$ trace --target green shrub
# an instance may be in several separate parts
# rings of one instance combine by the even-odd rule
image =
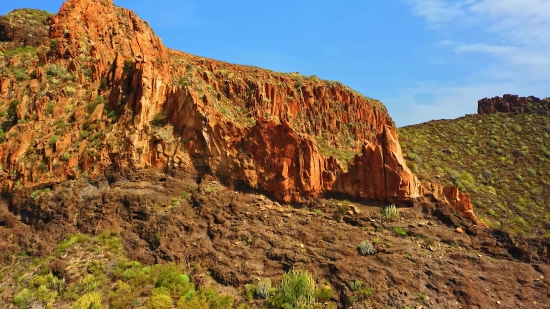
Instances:
[[[395,205],[396,204],[392,204],[387,206],[384,208],[384,213],[385,217],[391,220],[394,220],[399,218],[399,212]]]
[[[17,80],[22,81],[22,80],[26,80],[28,77],[24,68],[19,68],[21,69],[16,69],[13,71],[14,75],[15,76]]]
[[[90,134],[91,133],[85,130],[84,130],[80,132],[80,137],[83,138],[87,138]]]
[[[255,288],[255,294],[256,298],[261,299],[266,299],[269,297],[271,288],[271,279],[267,278],[264,278],[258,282]]]
[[[309,272],[304,270],[293,269],[284,274],[282,279],[277,289],[277,293],[274,300],[280,302],[278,305],[282,308],[294,309],[311,308],[315,305],[315,281],[313,277]]]
[[[54,101],[51,101],[46,105],[45,110],[46,114],[51,114],[53,110],[55,107],[55,103]]]
[[[71,309],[97,309],[101,308],[102,298],[102,296],[100,292],[90,292],[92,293],[87,293],[78,298],[75,303],[71,306]]]
[[[50,41],[50,45],[49,45],[51,50],[56,50],[58,46],[59,43],[58,43],[57,39],[53,39]]]
[[[26,309],[33,298],[33,292],[28,289],[23,289],[22,291],[15,296],[14,301],[15,305],[19,308],[22,309]]]
[[[396,234],[402,237],[407,237],[407,234],[402,228],[396,227],[393,229]]]
[[[156,288],[152,291],[152,295],[149,300],[147,306],[148,308],[155,309],[168,309],[173,307],[173,303],[172,299],[170,295],[170,291],[166,288],[164,287],[160,287],[162,288]]]
[[[35,199],[42,191],[43,190],[36,190],[32,192],[30,196],[31,199]]]
[[[15,99],[11,101],[8,107],[8,109],[7,113],[8,117],[14,117],[16,114],[16,109],[20,102],[16,99]]]
[[[46,70],[46,74],[49,76],[63,77],[68,73],[66,68],[60,65],[56,64],[51,64]]]
[[[350,286],[350,289],[353,291],[359,291],[357,290],[361,289],[362,285],[363,285],[363,281],[359,280],[355,280],[357,281],[352,282]]]
[[[317,290],[316,295],[316,300],[319,302],[323,303],[328,301],[332,299],[333,293],[331,288],[329,287],[331,286],[323,286],[321,289]]]
[[[408,153],[407,155],[407,159],[413,161],[418,164],[420,165],[422,164],[422,160],[418,154],[414,153]]]
[[[54,144],[58,142],[56,141],[59,141],[59,136],[55,135],[54,135],[50,138],[49,143],[50,146],[56,145]]]
[[[366,240],[363,240],[358,247],[358,250],[361,255],[370,255],[375,254],[375,250],[372,243]]]
[[[92,113],[99,104],[103,104],[106,102],[104,97],[102,95],[98,95],[93,101],[88,103],[86,107],[86,111],[89,113]]]

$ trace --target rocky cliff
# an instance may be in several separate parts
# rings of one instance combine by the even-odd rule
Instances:
[[[2,130],[0,137],[0,184],[5,192],[20,187],[45,186],[72,178],[100,175],[107,167],[171,167],[204,170],[230,184],[247,186],[264,190],[283,202],[296,202],[328,192],[338,192],[357,197],[397,202],[432,194],[474,219],[468,197],[453,188],[420,183],[405,164],[393,122],[382,104],[364,96],[337,82],[322,81],[314,76],[305,77],[297,73],[286,74],[203,58],[167,49],[149,26],[131,11],[115,6],[111,0],[98,1],[68,0],[50,21],[48,40],[33,53],[21,53],[8,57],[1,63],[0,94]]]
[[[485,98],[478,101],[478,114],[489,114],[498,112],[509,113],[535,113],[546,114],[550,109],[550,98],[542,99],[533,96],[525,97],[520,97],[517,95],[506,94],[501,97]]]

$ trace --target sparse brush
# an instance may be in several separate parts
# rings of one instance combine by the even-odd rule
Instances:
[[[64,67],[60,65],[56,64],[51,64],[46,70],[46,74],[49,76],[53,76],[62,77],[67,74],[67,69]]]
[[[25,288],[19,293],[15,296],[14,301],[17,307],[23,309],[23,308],[27,308],[33,297],[32,291],[29,291],[31,290]]]
[[[102,301],[102,297],[101,293],[97,292],[93,292],[91,293],[87,293],[78,298],[76,302],[72,305],[71,309],[82,309],[97,308],[101,308]]]
[[[256,298],[261,299],[266,299],[269,297],[271,286],[271,279],[267,278],[264,278],[257,283],[255,290],[255,294]]]
[[[315,281],[311,273],[304,270],[293,269],[284,275],[278,288],[277,292],[283,302],[280,307],[292,309],[305,308],[312,308],[315,304]]]
[[[376,251],[375,250],[372,243],[366,240],[361,242],[358,248],[360,254],[363,255],[370,255],[375,254]]]
[[[352,282],[350,286],[350,288],[352,291],[356,291],[360,289],[362,287],[363,283],[363,281],[359,280],[355,280],[357,281]]]
[[[395,219],[399,218],[399,212],[394,203],[384,208],[384,213],[385,217],[391,220],[395,220]]]

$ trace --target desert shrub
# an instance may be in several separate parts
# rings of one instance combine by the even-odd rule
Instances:
[[[116,309],[129,308],[135,298],[135,295],[131,285],[125,282],[118,280],[115,285],[111,291],[109,296],[109,300],[110,308]]]
[[[22,291],[15,296],[14,301],[15,305],[19,308],[22,309],[26,309],[31,301],[32,301],[33,297],[32,291],[28,289],[23,289]]]
[[[375,250],[372,243],[366,240],[363,240],[358,247],[359,253],[362,255],[371,255],[375,253]]]
[[[49,45],[51,50],[56,50],[58,46],[59,43],[58,43],[57,39],[53,39],[50,41],[50,45]]]
[[[296,269],[293,269],[284,274],[282,279],[277,289],[275,297],[270,298],[270,303],[276,308],[294,309],[311,308],[315,305],[315,281],[312,275],[308,271]]]
[[[385,217],[391,220],[395,220],[395,219],[399,218],[399,212],[395,204],[393,204],[386,206],[384,209],[384,213]]]
[[[357,281],[352,282],[350,286],[350,288],[352,291],[356,291],[360,289],[361,289],[362,285],[363,285],[363,281],[359,280],[355,280]]]
[[[85,290],[89,292],[94,291],[99,288],[100,282],[95,276],[91,274],[87,274],[83,279],[82,281],[83,285],[85,288]]]
[[[54,123],[55,126],[59,129],[63,129],[65,128],[67,124],[63,118],[58,118]]]
[[[256,298],[261,299],[266,299],[269,297],[271,288],[271,279],[268,278],[264,278],[257,283],[255,289],[255,293]]]
[[[190,283],[190,279],[187,275],[182,273],[181,269],[175,264],[172,264],[162,267],[155,266],[153,270],[158,277],[155,283],[155,287],[164,287],[170,290],[174,290],[178,285],[186,285]]]
[[[408,153],[407,155],[407,159],[413,161],[418,164],[422,164],[422,160],[418,154],[414,153]]]
[[[72,96],[76,93],[76,89],[72,86],[66,86],[63,89],[64,91],[68,96]]]
[[[61,159],[61,160],[66,161],[68,161],[70,158],[70,154],[66,151],[62,154]]]
[[[62,77],[66,75],[67,73],[67,69],[64,67],[60,65],[56,64],[51,64],[46,70],[46,74],[49,76],[53,76]]]
[[[24,68],[19,68],[21,69],[16,69],[13,71],[14,75],[15,76],[17,80],[21,81],[22,80],[26,80],[28,77]]]
[[[324,303],[332,299],[333,294],[332,290],[330,286],[323,286],[322,288],[317,290],[316,295],[316,300],[321,303]]]
[[[87,293],[78,298],[75,303],[71,306],[71,309],[97,309],[101,308],[102,298],[102,296],[100,292],[90,292],[92,293]]]
[[[96,96],[93,101],[88,103],[86,107],[86,111],[89,113],[92,113],[99,104],[103,104],[106,102],[104,97],[101,95]]]
[[[152,292],[152,294],[147,304],[147,307],[153,309],[168,309],[173,307],[173,303],[172,299],[170,295],[170,291],[166,288],[164,287],[160,287],[162,288],[155,288]]]
[[[16,109],[20,102],[16,99],[11,101],[8,107],[8,109],[7,113],[8,117],[12,117],[16,115]]]
[[[50,138],[49,143],[49,145],[52,146],[58,141],[59,141],[59,136],[55,135],[54,135]]]
[[[87,272],[90,274],[96,275],[100,275],[103,270],[103,266],[99,260],[95,260],[87,264]]]
[[[89,136],[90,134],[90,132],[85,130],[82,130],[80,133],[80,137],[83,138],[85,138]]]
[[[1,50],[0,53],[0,57],[4,56],[7,57],[12,57],[12,56],[21,54],[24,55],[36,55],[37,49],[36,47],[29,46],[25,46],[23,47],[19,47],[15,49],[6,50],[2,52]]]
[[[51,114],[53,110],[55,107],[55,103],[54,101],[50,101],[50,103],[49,101],[45,108],[45,113],[47,114]]]
[[[32,192],[30,196],[31,199],[35,199],[42,191],[43,190],[36,190]]]
[[[393,229],[396,234],[402,237],[406,237],[407,235],[407,234],[402,228],[396,227]]]

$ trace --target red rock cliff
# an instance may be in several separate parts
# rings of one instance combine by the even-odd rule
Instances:
[[[547,113],[550,109],[550,98],[542,99],[533,96],[525,97],[520,97],[516,95],[506,94],[501,97],[485,98],[478,101],[478,114],[489,114],[498,112],[509,113]]]
[[[454,188],[433,188],[418,181],[405,164],[393,122],[381,102],[363,96],[337,82],[328,82],[294,73],[286,74],[202,58],[167,49],[149,26],[130,11],[114,6],[111,0],[99,1],[71,0],[66,2],[51,23],[48,43],[39,50],[37,58],[24,63],[28,79],[0,76],[0,97],[7,112],[4,116],[10,125],[1,142],[0,157],[3,173],[0,183],[4,190],[41,183],[59,182],[69,177],[100,174],[109,165],[140,167],[206,167],[213,174],[229,182],[241,183],[270,192],[280,201],[290,202],[332,191],[365,198],[392,201],[407,200],[431,193],[466,214],[471,208],[469,201]]]

